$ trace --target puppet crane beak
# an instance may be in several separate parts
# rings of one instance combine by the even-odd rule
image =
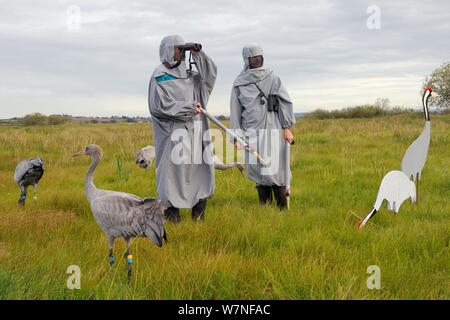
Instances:
[[[75,157],[82,155],[86,155],[86,152],[85,151],[81,151],[77,153],[72,156]]]

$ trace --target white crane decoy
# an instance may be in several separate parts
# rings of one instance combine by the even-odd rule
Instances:
[[[44,166],[44,162],[40,156],[26,160],[21,161],[16,167],[14,177],[14,181],[18,184],[21,191],[21,196],[19,200],[18,199],[18,204],[25,205],[26,195],[27,197],[27,190],[30,185],[33,185],[34,193],[33,199],[36,204],[37,200],[37,196],[36,191],[38,183],[42,177],[45,169]]]
[[[416,196],[414,183],[401,171],[391,171],[386,174],[382,180],[374,206],[368,215],[358,223],[358,228],[362,228],[379,210],[383,201],[387,199],[388,210],[393,210],[398,213],[400,206],[406,199],[410,198],[412,203],[416,201]]]
[[[421,172],[427,159],[427,155],[430,142],[431,127],[429,114],[428,107],[428,100],[431,95],[436,95],[432,92],[431,88],[427,88],[424,92],[422,98],[422,103],[424,111],[425,117],[425,124],[424,128],[422,132],[416,140],[410,145],[406,151],[402,160],[401,167],[401,171],[405,173],[407,177],[415,181],[416,183],[416,196],[418,201],[418,195],[419,181],[421,177]]]
[[[84,150],[73,155],[73,156],[86,155],[90,155],[93,159],[86,176],[85,183],[85,192],[95,219],[107,237],[109,248],[109,254],[110,266],[114,264],[113,248],[114,240],[120,237],[124,238],[127,250],[125,254],[128,265],[128,281],[131,277],[132,265],[132,257],[129,246],[131,237],[147,237],[160,248],[163,244],[162,240],[167,241],[163,214],[164,208],[162,204],[158,199],[152,198],[147,198],[143,199],[135,195],[126,193],[99,189],[94,186],[93,179],[94,172],[102,158],[103,152],[100,146],[92,144],[87,146]]]
[[[143,148],[136,151],[136,164],[139,164],[139,166],[147,171],[149,171],[152,163],[155,158],[155,148],[152,146],[148,146]]]

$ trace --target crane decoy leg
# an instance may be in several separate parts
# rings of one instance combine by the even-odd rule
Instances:
[[[36,195],[37,184],[34,184],[33,187],[33,192],[34,190],[33,198],[35,204],[37,201],[37,193]]]
[[[419,173],[416,173],[416,182],[415,180],[416,184],[416,204],[418,204],[419,192]]]
[[[25,202],[27,194],[27,188],[25,187],[21,184],[20,187],[21,191],[21,195],[18,201],[18,204],[22,206],[26,205],[25,204]]]
[[[113,250],[114,238],[112,237],[108,237],[109,253],[109,261],[110,267],[112,267],[114,263],[115,260],[113,254]]]
[[[129,246],[130,242],[130,238],[124,238],[126,244],[127,250],[124,256],[126,258],[128,267],[128,283],[131,279],[132,267],[132,257],[131,252]]]

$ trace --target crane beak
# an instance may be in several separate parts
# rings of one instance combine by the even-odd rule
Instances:
[[[72,156],[75,157],[82,155],[86,155],[86,152],[85,151],[81,151],[77,153]]]
[[[441,96],[433,91],[431,93],[432,96],[438,97]]]

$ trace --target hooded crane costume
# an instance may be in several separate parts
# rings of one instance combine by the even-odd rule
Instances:
[[[198,71],[187,72],[184,57],[180,61],[176,61],[174,55],[174,46],[183,45],[184,41],[180,36],[172,35],[162,39],[160,46],[160,60],[162,64],[155,69],[150,79],[148,100],[153,126],[153,133],[156,155],[156,165],[157,195],[166,208],[166,216],[174,222],[178,222],[180,217],[178,208],[192,208],[192,215],[194,219],[203,218],[207,199],[212,197],[215,186],[214,167],[211,140],[208,120],[203,115],[196,115],[195,110],[198,102],[206,109],[209,96],[214,86],[217,70],[213,61],[202,51],[192,54],[195,63]],[[179,136],[172,135],[178,129],[185,133],[181,142]],[[185,162],[178,162],[179,154],[187,157]],[[201,132],[194,135],[194,127]]]
[[[257,152],[266,160],[270,162],[271,170],[265,171],[262,164],[258,162],[252,155],[246,153],[246,167],[247,177],[256,183],[261,203],[272,202],[272,189],[280,209],[286,207],[285,187],[290,181],[292,177],[290,168],[286,168],[286,150],[287,146],[284,140],[283,129],[292,127],[295,122],[292,102],[279,77],[271,70],[263,66],[263,49],[258,45],[254,44],[243,47],[244,69],[233,82],[230,105],[230,129],[242,130],[250,145],[257,148]],[[270,101],[274,96],[278,102],[278,111],[270,111],[268,107]],[[253,57],[260,57],[262,63],[257,67],[250,66],[249,59]]]

